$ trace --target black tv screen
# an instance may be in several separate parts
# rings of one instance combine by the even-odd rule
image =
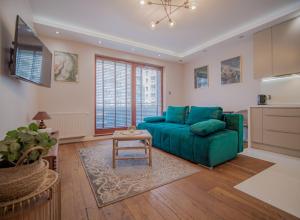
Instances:
[[[11,75],[23,80],[24,80],[47,87],[51,87],[51,75],[52,55],[51,53],[35,34],[31,28],[18,16],[17,16],[14,46],[13,57],[13,66],[11,70]]]

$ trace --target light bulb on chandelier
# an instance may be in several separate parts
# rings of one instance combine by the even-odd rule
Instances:
[[[147,4],[149,6],[153,5],[160,6],[162,7],[165,13],[166,14],[156,21],[152,21],[150,24],[151,29],[154,30],[159,23],[164,23],[161,21],[168,21],[169,27],[171,27],[171,28],[175,26],[175,23],[172,18],[173,18],[173,14],[182,8],[185,9],[195,10],[197,7],[197,1],[199,0],[175,0],[177,1],[169,0],[139,0],[139,1],[141,5],[145,5]]]
[[[195,10],[197,7],[197,1],[195,0],[190,0],[189,3],[189,7],[191,10]]]
[[[169,25],[171,28],[175,26],[175,22],[173,20],[169,20]]]
[[[153,30],[157,27],[155,26],[160,22],[156,22],[152,21],[150,24],[151,29]]]

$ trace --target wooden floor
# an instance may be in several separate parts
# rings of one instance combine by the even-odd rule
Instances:
[[[93,219],[103,219],[107,220],[122,219],[155,219],[153,220],[168,219],[172,220],[179,219],[236,219],[240,220],[249,219],[297,219],[297,218],[267,204],[233,188],[234,186],[261,171],[271,166],[272,163],[244,156],[240,156],[233,160],[217,167],[212,170],[201,168],[200,172],[188,177],[144,193],[102,208],[98,208],[94,197],[86,176],[80,161],[78,151],[81,148],[105,144],[111,144],[110,140],[100,142],[91,142],[68,144],[61,145],[59,151],[59,171],[61,175],[62,197],[62,220]]]

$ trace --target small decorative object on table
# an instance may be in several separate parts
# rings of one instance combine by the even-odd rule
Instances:
[[[40,120],[39,127],[39,129],[45,129],[47,128],[44,122],[44,120],[48,120],[51,119],[51,118],[47,112],[38,112],[33,118],[33,120]]]
[[[57,139],[50,137],[47,133],[39,132],[37,124],[33,123],[27,127],[23,127],[7,132],[6,137],[0,143],[0,202],[10,201],[28,195],[38,188],[43,182],[47,174],[48,166],[48,162],[41,159],[42,155],[48,152],[49,149],[57,143]]]
[[[116,160],[120,160],[139,159],[149,159],[149,166],[152,166],[152,137],[150,133],[146,130],[132,130],[134,131],[128,130],[125,130],[121,131],[115,131],[112,138],[113,140],[113,153],[112,157],[113,159],[112,164],[113,162],[113,168],[117,167],[116,166]],[[118,156],[118,151],[121,150],[136,150],[138,149],[144,149],[145,151],[145,156],[143,157],[122,157]],[[133,140],[138,140],[143,141],[143,146],[135,146],[121,147],[118,145],[119,141],[135,141]]]

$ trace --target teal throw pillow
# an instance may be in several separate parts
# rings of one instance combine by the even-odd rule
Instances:
[[[218,131],[221,130],[225,129],[226,123],[223,121],[215,119],[210,119],[208,120],[196,123],[190,126],[190,131],[194,133],[201,136],[206,136],[210,134]]]

